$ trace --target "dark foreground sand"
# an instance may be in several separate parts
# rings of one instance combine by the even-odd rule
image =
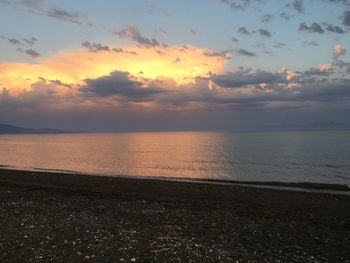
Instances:
[[[0,170],[0,262],[181,262],[344,262],[350,262],[350,196],[295,192],[234,186],[169,182],[157,180],[110,178],[63,174]]]

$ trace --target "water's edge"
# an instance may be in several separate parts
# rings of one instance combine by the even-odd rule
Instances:
[[[350,186],[343,184],[330,184],[324,183],[302,182],[281,182],[273,181],[269,182],[265,181],[241,181],[218,179],[196,178],[174,177],[146,176],[135,175],[133,176],[128,175],[106,174],[87,173],[83,172],[67,170],[61,170],[37,168],[29,168],[13,167],[2,165],[0,165],[0,171],[3,170],[22,171],[33,172],[61,173],[69,175],[82,175],[98,177],[106,177],[130,179],[155,180],[190,183],[201,184],[227,185],[248,187],[269,189],[315,193],[343,195],[350,195]]]

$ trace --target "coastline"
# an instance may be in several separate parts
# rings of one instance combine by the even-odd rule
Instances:
[[[119,179],[130,180],[150,180],[154,182],[160,181],[163,182],[173,182],[182,184],[185,183],[204,184],[217,185],[238,186],[245,187],[262,188],[278,190],[292,191],[329,194],[350,195],[350,185],[345,184],[310,182],[306,181],[302,182],[265,181],[245,181],[225,179],[198,178],[176,177],[143,176],[135,175],[98,174],[94,173],[88,173],[69,170],[34,168],[29,169],[27,168],[13,167],[4,165],[0,165],[0,172],[3,171],[3,174],[15,175],[19,173],[29,175],[35,175],[34,178],[40,176],[56,176],[63,175],[83,177],[84,179],[97,178],[103,178],[100,180],[118,181]],[[39,185],[44,186],[48,183],[44,180],[38,181]],[[61,186],[58,184],[56,185],[48,185],[46,186],[55,188]],[[35,179],[31,178],[28,183],[36,183]],[[7,180],[11,181],[12,177],[7,177]],[[14,183],[18,183],[18,180],[14,180]]]
[[[317,262],[340,261],[345,262],[350,261],[350,253],[348,249],[350,242],[350,197],[346,195],[289,191],[229,184],[196,183],[154,179],[96,176],[76,174],[12,170],[0,169],[0,220],[0,257],[5,261],[21,262],[26,261],[46,262],[51,260],[58,262],[68,259],[72,262],[159,261],[227,262],[232,260],[258,262],[271,261]]]

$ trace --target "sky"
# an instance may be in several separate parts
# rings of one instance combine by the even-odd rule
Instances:
[[[165,0],[102,0],[98,1],[86,0],[0,0],[0,123],[4,123],[35,128],[56,128],[70,130],[103,131],[184,130],[217,130],[297,127],[316,128],[334,126],[350,126],[350,0],[179,0],[175,1]]]

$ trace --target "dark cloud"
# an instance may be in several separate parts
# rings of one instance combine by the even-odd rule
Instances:
[[[242,11],[249,7],[254,3],[258,3],[262,1],[260,0],[216,0],[228,6],[232,11],[236,11],[238,10]]]
[[[328,102],[335,101],[347,101],[350,97],[350,91],[349,87],[350,83],[350,80],[346,79],[340,79],[336,81],[324,81],[314,82],[310,83],[308,87],[305,85],[300,89],[300,93],[296,96],[296,100],[305,101],[307,100],[312,101]]]
[[[102,51],[109,52],[126,53],[130,54],[137,55],[137,53],[133,51],[128,51],[121,48],[113,48],[106,45],[101,45],[103,44],[93,42],[93,43],[86,41],[82,43],[82,46],[86,48],[91,52],[104,52]]]
[[[350,27],[350,11],[345,11],[343,17],[343,25]]]
[[[12,38],[11,39],[7,39],[9,43],[13,44],[14,45],[21,45],[21,42],[19,40]]]
[[[268,30],[264,29],[259,29],[258,31],[260,35],[266,38],[271,38],[272,35],[271,34]]]
[[[7,0],[0,0],[0,3],[10,4],[25,10],[30,13],[41,16],[45,16],[56,19],[61,21],[75,24],[80,25],[89,26],[93,26],[93,24],[86,21],[86,16],[78,12],[70,12],[66,10],[59,8],[54,7],[49,9],[47,0],[15,0],[11,1]]]
[[[85,23],[81,20],[82,16],[80,13],[76,12],[69,12],[65,10],[56,8],[52,8],[47,12],[47,16],[50,17],[66,22],[82,25]]]
[[[23,53],[32,57],[32,58],[36,58],[40,56],[40,55],[41,54],[36,51],[32,49],[25,49],[25,50],[21,48],[18,48],[17,50],[18,52]]]
[[[324,23],[326,27],[325,28],[327,31],[339,34],[343,34],[346,33],[343,29],[338,26],[332,25],[333,24]]]
[[[115,96],[121,97],[130,101],[144,101],[151,100],[152,96],[159,93],[167,92],[163,89],[152,87],[143,87],[141,82],[132,79],[128,72],[115,71],[111,73],[107,76],[103,76],[99,78],[95,79],[85,79],[85,86],[81,88],[82,93],[92,94],[104,97]]]
[[[287,44],[280,42],[277,43],[273,46],[276,48],[281,48],[285,46]]]
[[[24,38],[22,39],[25,43],[29,45],[33,45],[37,42],[37,38],[33,37],[29,37],[31,38]]]
[[[314,22],[309,26],[305,23],[304,22],[299,25],[299,31],[302,31],[312,33],[317,33],[322,34],[326,31],[339,34],[343,34],[346,33],[341,27],[327,23],[323,23],[323,24],[325,27],[326,28],[321,28],[323,27],[319,24],[315,22]]]
[[[292,3],[292,7],[297,11],[301,13],[305,11],[304,10],[303,1],[301,0],[294,0]]]
[[[4,36],[0,36],[1,39],[7,40],[10,44],[15,45],[22,45],[21,41],[17,39],[13,38],[8,38]]]
[[[340,70],[345,70],[345,76],[348,76],[350,73],[350,64],[349,62],[345,62],[339,59],[338,59],[334,61],[333,65],[339,67]]]
[[[17,39],[13,38],[9,38],[2,36],[0,36],[0,38],[6,40],[13,45],[18,46],[23,46],[16,49],[17,52],[23,53],[32,57],[32,58],[36,58],[40,56],[40,53],[30,48],[30,49],[21,48],[26,45],[27,45],[31,46],[35,44],[37,40],[37,39],[33,37],[29,38],[22,38],[23,42]]]
[[[36,13],[42,9],[42,7],[46,6],[47,2],[47,0],[0,0],[0,3],[7,4],[11,4],[27,10],[33,13]]]
[[[159,46],[159,44],[157,40],[153,38],[152,39],[144,37],[136,26],[131,23],[129,23],[126,28],[116,33],[119,37],[124,38],[130,39],[142,45],[150,47],[151,46]]]
[[[274,19],[274,15],[270,14],[266,14],[261,17],[261,22],[265,23],[268,22],[272,21]]]
[[[337,3],[338,3],[350,6],[350,0],[323,0],[324,2]]]
[[[231,38],[232,42],[237,43],[240,41],[236,38],[234,37]]]
[[[280,15],[280,18],[282,18],[286,20],[290,20],[291,17],[292,16],[284,12],[283,11]]]
[[[6,89],[0,90],[0,118],[5,121],[14,118],[18,120],[25,119],[31,124],[34,120],[38,120],[38,116],[52,120],[56,126],[61,115],[62,124],[73,117],[76,123],[86,122],[90,124],[95,119],[100,120],[96,126],[103,130],[107,123],[123,122],[123,128],[127,122],[141,130],[143,126],[137,126],[141,121],[147,123],[151,121],[150,129],[165,129],[164,122],[169,120],[173,124],[178,119],[188,118],[188,123],[192,123],[196,119],[194,127],[198,127],[198,116],[194,116],[190,108],[200,105],[200,110],[194,110],[203,117],[203,123],[209,128],[217,128],[216,124],[208,123],[208,118],[232,123],[232,113],[238,114],[237,120],[240,126],[243,121],[253,122],[259,128],[259,120],[264,124],[268,121],[280,125],[280,121],[275,119],[278,113],[283,121],[293,117],[305,123],[306,108],[314,112],[309,121],[315,121],[315,116],[323,120],[328,120],[329,109],[336,109],[342,120],[348,120],[350,91],[350,80],[346,78],[333,78],[335,72],[327,72],[314,68],[303,71],[296,72],[298,76],[291,79],[286,78],[287,71],[281,71],[277,73],[266,71],[257,71],[241,68],[238,72],[216,75],[206,78],[197,78],[195,84],[186,84],[179,89],[169,91],[158,88],[156,79],[152,85],[145,86],[138,81],[133,79],[128,72],[113,72],[109,75],[94,79],[87,79],[79,91],[62,85],[60,81],[42,79],[32,85],[32,89],[24,90],[18,95],[11,95],[10,91]],[[143,108],[139,103],[134,102],[152,101],[156,107]],[[59,87],[71,93],[67,96],[58,91]],[[181,108],[181,115],[172,115],[171,111],[176,111]],[[187,124],[183,126],[177,121],[174,126],[188,128]],[[255,119],[246,118],[250,112]],[[214,116],[210,115],[216,110],[221,110]],[[286,115],[285,109],[290,109],[290,115]],[[213,85],[209,90],[209,82]],[[52,109],[52,105],[60,106]],[[107,114],[113,117],[107,119]],[[266,111],[266,115],[260,114]],[[296,116],[297,111],[301,115]]]
[[[39,15],[44,15],[48,17],[56,19],[64,22],[76,24],[76,25],[93,26],[93,24],[89,22],[86,21],[86,16],[76,11],[72,12],[59,8],[50,8],[44,13],[36,13]]]
[[[257,71],[252,73],[244,71],[237,71],[239,72],[216,75],[210,78],[217,85],[228,88],[240,88],[244,87],[248,85],[256,85],[261,83],[265,83],[269,84],[273,83],[282,82],[283,80],[283,74],[279,73],[273,73],[265,71]]]
[[[306,76],[327,76],[331,74],[331,70],[322,70],[318,68],[309,68],[308,70],[302,71],[297,71],[296,73],[298,74],[299,78],[299,79]]]
[[[109,46],[105,46],[99,43],[91,43],[87,41],[86,41],[82,43],[82,46],[87,48],[89,51],[94,52],[106,51],[110,51],[110,50]]]
[[[23,38],[22,41],[18,39],[14,38],[8,38],[4,36],[0,36],[0,38],[6,40],[10,43],[14,45],[21,45],[25,44],[30,45],[34,45],[37,41],[37,39],[35,37]]]
[[[240,48],[241,49],[235,50],[236,54],[244,56],[248,56],[252,57],[256,56],[256,53],[248,51],[244,49]]]
[[[250,36],[254,34],[254,32],[251,32],[247,30],[244,26],[243,26],[239,28],[238,27],[237,32],[243,35],[245,35]]]
[[[272,102],[294,102],[304,104],[310,102],[337,102],[335,103],[346,102],[350,97],[350,80],[346,78],[334,80],[326,78],[332,73],[329,71],[324,71],[314,68],[301,72],[297,72],[298,76],[289,81],[283,73],[274,73],[265,71],[249,72],[238,72],[214,76],[210,79],[217,85],[233,92],[236,96],[230,97],[228,95],[221,99],[226,103],[237,103],[241,106],[243,104],[248,105],[259,102],[264,104],[259,105],[262,107]],[[242,88],[250,92],[240,92]],[[291,86],[288,84],[294,84]]]
[[[19,4],[28,8],[38,10],[45,6],[47,2],[47,0],[21,0],[16,2],[20,3]]]
[[[307,24],[303,22],[304,23],[300,23],[299,28],[298,30],[301,31],[312,33],[316,33],[323,34],[324,32],[324,30],[318,23],[314,22],[309,26],[305,25]]]
[[[197,31],[192,29],[191,28],[190,33],[193,35],[197,35]]]
[[[310,46],[319,46],[319,44],[315,41],[305,41],[304,40],[303,45]]]

